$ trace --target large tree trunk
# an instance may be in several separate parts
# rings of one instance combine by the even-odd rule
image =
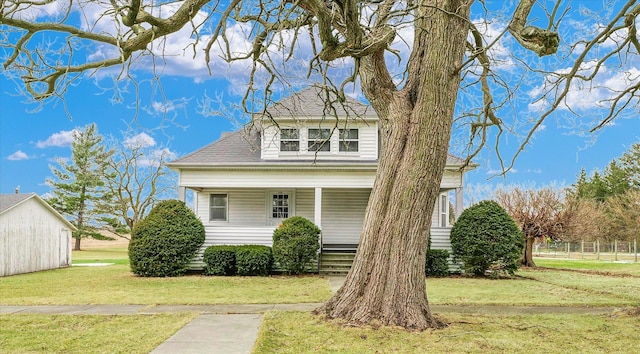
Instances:
[[[534,237],[525,237],[525,245],[523,253],[523,257],[521,260],[521,265],[527,267],[536,267],[536,265],[534,261],[533,260],[533,247],[535,239]]]
[[[436,202],[446,161],[456,98],[459,85],[459,69],[463,57],[468,27],[468,9],[465,2],[455,1],[432,1],[434,7],[424,7],[419,10],[423,16],[417,16],[414,48],[409,63],[409,76],[405,87],[398,91],[393,90],[390,78],[384,75],[384,58],[381,52],[361,61],[361,75],[363,90],[380,117],[382,146],[377,173],[367,209],[359,246],[353,265],[342,288],[324,305],[316,311],[332,318],[341,318],[353,323],[370,323],[376,321],[385,325],[395,325],[418,330],[442,325],[431,315],[426,294],[425,275],[425,259],[433,209]]]

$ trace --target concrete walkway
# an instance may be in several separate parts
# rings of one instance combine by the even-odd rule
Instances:
[[[151,354],[245,354],[250,353],[257,338],[263,314],[268,311],[311,311],[321,305],[320,303],[304,303],[302,304],[258,304],[236,305],[77,305],[55,306],[0,306],[0,314],[54,314],[77,315],[81,314],[96,315],[137,315],[182,312],[196,312],[201,313],[154,350]],[[532,314],[555,313],[603,314],[612,313],[616,308],[568,307],[487,306],[431,305],[432,313],[444,313],[449,312],[475,314]],[[334,294],[344,282],[343,277],[328,277],[331,288]]]

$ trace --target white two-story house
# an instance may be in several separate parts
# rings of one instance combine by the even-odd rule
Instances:
[[[321,228],[321,252],[354,252],[358,244],[366,208],[378,165],[379,142],[378,119],[372,108],[353,99],[347,99],[345,106],[337,110],[338,120],[320,97],[318,89],[311,87],[282,100],[268,109],[269,119],[258,117],[252,128],[223,134],[220,139],[166,165],[179,172],[179,195],[184,201],[186,189],[195,191],[195,212],[205,225],[206,239],[203,249],[211,245],[259,244],[272,245],[272,232],[282,220],[297,215],[307,218]],[[450,154],[441,184],[441,194],[433,213],[431,233],[432,249],[449,249],[450,196],[456,215],[462,212],[463,160]]]

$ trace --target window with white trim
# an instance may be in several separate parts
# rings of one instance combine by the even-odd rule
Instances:
[[[299,151],[300,147],[299,130],[297,129],[280,129],[280,151]]]
[[[228,194],[210,194],[210,215],[209,221],[228,221]]]
[[[358,129],[339,129],[339,152],[358,152],[359,146],[359,134]]]
[[[272,193],[272,219],[284,219],[289,218],[290,202],[288,193]]]
[[[439,205],[440,203],[439,212],[440,210],[439,217],[439,226],[442,227],[448,227],[449,225],[449,208],[448,195],[446,194],[442,194],[441,193],[439,201],[440,199]]]
[[[325,128],[318,129],[316,128],[309,128],[308,131],[308,151],[313,152],[330,152],[330,145],[331,129]]]

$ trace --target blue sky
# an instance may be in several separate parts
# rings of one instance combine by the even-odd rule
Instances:
[[[125,134],[132,135],[144,133],[153,138],[152,142],[157,149],[168,148],[177,157],[188,153],[217,139],[223,131],[233,130],[238,126],[230,119],[218,116],[206,116],[200,113],[200,106],[205,96],[220,96],[223,101],[230,104],[239,100],[238,89],[244,67],[240,66],[228,67],[219,62],[214,63],[214,75],[209,77],[201,62],[183,59],[167,61],[161,80],[163,93],[151,87],[148,81],[141,80],[139,102],[137,110],[132,85],[125,86],[124,103],[112,103],[113,92],[103,90],[111,84],[108,73],[89,78],[70,88],[66,96],[66,106],[60,102],[43,106],[26,103],[26,98],[16,94],[16,84],[0,74],[0,193],[12,193],[19,184],[21,192],[34,192],[41,195],[50,191],[44,182],[51,174],[48,166],[55,163],[55,157],[70,157],[70,133],[73,129],[95,122],[101,134],[123,139]],[[583,136],[565,127],[567,121],[560,118],[566,111],[550,116],[516,161],[513,170],[504,177],[496,176],[500,168],[496,155],[486,148],[475,160],[481,166],[466,176],[466,183],[479,192],[488,191],[501,184],[548,185],[570,185],[583,167],[589,171],[603,168],[613,159],[618,157],[634,143],[640,141],[640,115],[635,106],[636,111],[593,135]],[[531,111],[531,102],[524,97],[514,111]],[[507,154],[517,146],[517,137],[505,140],[504,150]],[[499,56],[510,51],[511,45],[507,42],[497,49]],[[583,102],[582,119],[588,119],[592,108]],[[472,105],[471,101],[461,100],[458,105]],[[467,132],[457,131],[453,136],[464,136]],[[173,42],[169,41],[166,47],[170,49]],[[144,69],[139,78],[144,78]],[[454,138],[454,150],[457,143]]]

